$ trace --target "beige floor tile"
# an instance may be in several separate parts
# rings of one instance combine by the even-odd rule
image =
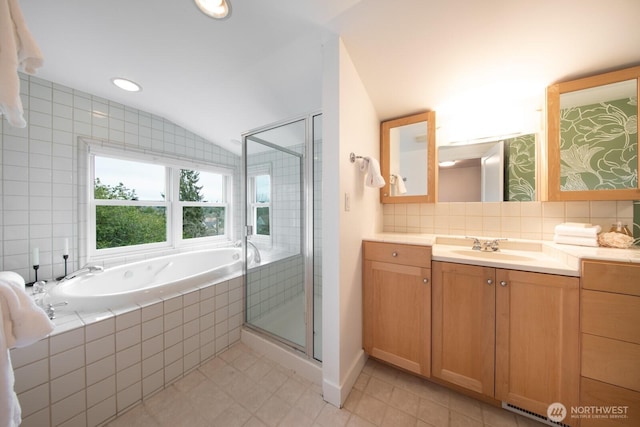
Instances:
[[[451,409],[450,416],[450,427],[483,427],[482,421],[467,416],[452,410]]]
[[[268,372],[256,383],[263,387],[272,392],[274,392],[280,388],[289,378],[286,374],[281,371],[273,368]]]
[[[482,404],[477,400],[467,396],[461,394],[456,392],[450,392],[450,401],[449,408],[453,411],[455,411],[466,416],[474,419],[478,421],[483,422],[483,418],[481,406]]]
[[[414,417],[418,416],[417,415],[420,402],[420,398],[416,395],[410,392],[399,387],[395,387],[392,392],[391,399],[390,397],[389,403],[391,406],[404,412]]]
[[[353,389],[349,394],[344,404],[344,409],[351,412],[355,412],[355,410],[361,399],[364,394],[362,391]]]
[[[390,383],[384,381],[379,378],[374,376],[369,381],[367,386],[364,391],[366,395],[367,394],[380,400],[384,402],[388,402],[390,400],[393,389],[393,385]]]
[[[364,391],[367,386],[369,381],[371,377],[372,376],[363,372],[358,376],[353,388],[357,390]]]
[[[277,396],[273,395],[254,413],[266,426],[274,427],[278,425],[291,409],[293,407]]]
[[[294,407],[298,409],[303,413],[308,416],[313,420],[315,420],[323,408],[327,403],[323,399],[321,394],[311,387],[307,388],[300,398],[295,403]]]
[[[293,405],[304,392],[306,388],[305,384],[290,376],[275,393],[280,397],[290,404]]]
[[[354,412],[357,415],[375,425],[380,425],[384,417],[387,408],[387,404],[365,393],[361,398]]]
[[[380,427],[417,427],[417,418],[406,413],[398,409],[391,407],[387,408],[387,409]]]
[[[349,410],[343,409],[341,410],[330,404],[326,404],[322,409],[320,413],[316,419],[316,425],[323,427],[344,427],[347,423],[351,414]]]
[[[496,427],[512,427],[517,425],[515,414],[507,411],[501,408],[494,407],[486,404],[482,404],[483,419],[485,426]]]
[[[109,427],[156,427],[160,425],[146,410],[144,406],[138,405],[106,425]]]
[[[252,418],[252,414],[239,404],[235,403],[226,410],[218,417],[213,421],[213,426],[218,427],[241,427]]]
[[[312,419],[298,409],[296,408],[292,408],[279,425],[279,427],[292,427],[313,426],[313,419]]]
[[[421,399],[418,411],[418,418],[428,423],[438,427],[445,427],[449,425],[449,410],[448,408],[428,399]]]
[[[353,414],[350,418],[348,422],[346,427],[377,427],[376,425],[367,420],[366,420],[359,416],[355,414]]]
[[[203,382],[207,380],[207,377],[198,370],[195,370],[190,373],[181,379],[177,381],[174,385],[179,391],[185,393],[189,391]]]
[[[234,400],[226,393],[212,382],[210,381],[203,382],[187,393],[193,407],[198,409],[202,417],[210,421],[213,421],[234,404]]]
[[[260,420],[254,416],[253,417],[252,416],[243,427],[268,427],[267,424],[264,423]]]

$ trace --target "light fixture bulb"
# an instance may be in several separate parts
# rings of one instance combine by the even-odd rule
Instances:
[[[450,167],[456,164],[456,163],[455,159],[454,161],[445,161],[439,162],[439,166],[442,167]]]
[[[130,80],[123,78],[115,78],[111,79],[112,83],[121,89],[122,89],[129,92],[138,92],[142,90],[141,86],[138,84]]]
[[[227,0],[194,0],[199,9],[206,15],[216,19],[222,19],[228,16],[229,12],[229,5]]]

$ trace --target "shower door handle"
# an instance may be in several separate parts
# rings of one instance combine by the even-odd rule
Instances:
[[[251,225],[246,225],[245,232],[246,232],[246,236],[252,236],[253,234],[253,226]]]

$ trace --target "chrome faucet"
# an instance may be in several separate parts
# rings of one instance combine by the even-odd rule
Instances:
[[[246,242],[247,242],[247,246],[252,248],[254,252],[254,260],[258,265],[261,261],[261,257],[260,252],[256,245],[254,243],[247,239]],[[234,246],[239,247],[243,246],[241,240],[239,240],[235,242]]]
[[[58,281],[61,282],[72,279],[76,277],[94,273],[99,273],[104,271],[104,267],[97,265],[86,265],[80,269],[69,274]]]
[[[490,251],[494,252],[499,251],[500,247],[499,246],[499,242],[508,239],[498,239],[488,240],[481,242],[478,238],[472,237],[466,237],[473,240],[472,250],[483,251]]]

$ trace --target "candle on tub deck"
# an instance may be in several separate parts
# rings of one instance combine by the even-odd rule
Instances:
[[[39,248],[35,248],[33,249],[32,260],[33,265],[39,265]]]
[[[64,250],[63,255],[69,255],[69,245],[68,238],[65,238],[64,243]]]

